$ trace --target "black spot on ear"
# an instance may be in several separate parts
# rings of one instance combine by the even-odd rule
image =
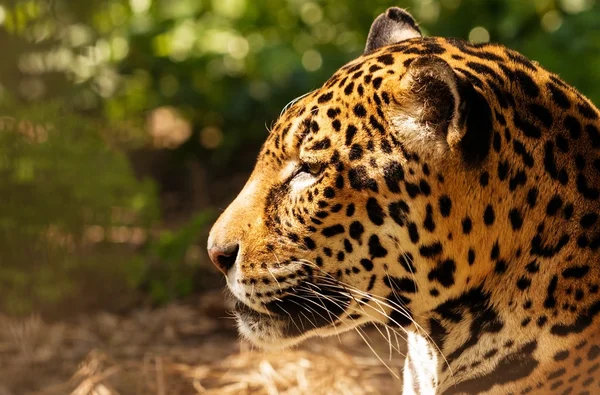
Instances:
[[[397,7],[390,7],[386,13],[388,18],[396,22],[406,24],[411,28],[418,31],[420,34],[420,30],[416,24],[416,23],[412,16],[407,12]]]
[[[467,163],[473,165],[480,163],[487,158],[490,150],[493,128],[492,112],[486,99],[469,84],[465,82],[460,87],[461,101],[466,105],[466,109],[463,115],[467,118],[461,122],[461,126],[466,128],[465,134],[461,140],[459,145],[463,159]]]

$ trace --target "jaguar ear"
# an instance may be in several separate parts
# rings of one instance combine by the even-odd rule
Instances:
[[[437,56],[430,55],[417,58],[412,62],[394,90],[393,97],[396,105],[390,109],[394,130],[405,143],[421,144],[426,143],[428,147],[436,147],[443,152],[449,148],[458,152],[466,163],[474,164],[485,160],[490,150],[493,128],[492,111],[486,99],[468,80],[459,78],[450,65]]]
[[[409,13],[402,9],[397,7],[391,7],[384,13],[378,16],[372,24],[368,36],[364,54],[368,54],[382,47],[400,42],[407,39],[418,37],[422,37],[421,32],[414,19]]]
[[[455,146],[462,140],[465,130],[464,126],[466,110],[466,104],[461,98],[462,87],[461,82],[451,67],[444,60],[432,55],[417,58],[410,64],[407,71],[400,79],[400,86],[395,97],[400,106],[395,117],[400,132],[405,131],[415,136],[411,128],[418,127],[420,136],[431,135],[436,139],[440,140],[444,138],[449,146]],[[422,133],[423,129],[428,133]]]

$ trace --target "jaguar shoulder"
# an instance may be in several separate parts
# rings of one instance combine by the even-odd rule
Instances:
[[[241,334],[263,347],[292,345],[310,336],[326,336],[372,322],[384,325],[408,338],[402,394],[600,394],[600,227],[600,150],[599,113],[592,103],[558,77],[518,53],[496,44],[473,44],[455,39],[422,36],[412,16],[399,8],[390,8],[373,22],[363,56],[342,67],[323,86],[293,103],[280,117],[266,141],[247,184],[214,225],[208,243],[210,257],[227,278],[229,289],[237,300],[236,313]]]

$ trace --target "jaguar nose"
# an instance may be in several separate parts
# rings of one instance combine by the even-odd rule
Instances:
[[[225,247],[221,246],[213,246],[208,249],[208,253],[210,258],[213,263],[223,274],[227,275],[227,273],[234,265],[238,255],[239,251],[239,244],[233,244]]]

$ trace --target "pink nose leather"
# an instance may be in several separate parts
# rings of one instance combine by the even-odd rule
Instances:
[[[210,258],[213,263],[222,273],[226,275],[227,273],[235,263],[235,262],[239,248],[236,244],[227,248],[223,248],[216,246],[209,248],[208,253]]]

